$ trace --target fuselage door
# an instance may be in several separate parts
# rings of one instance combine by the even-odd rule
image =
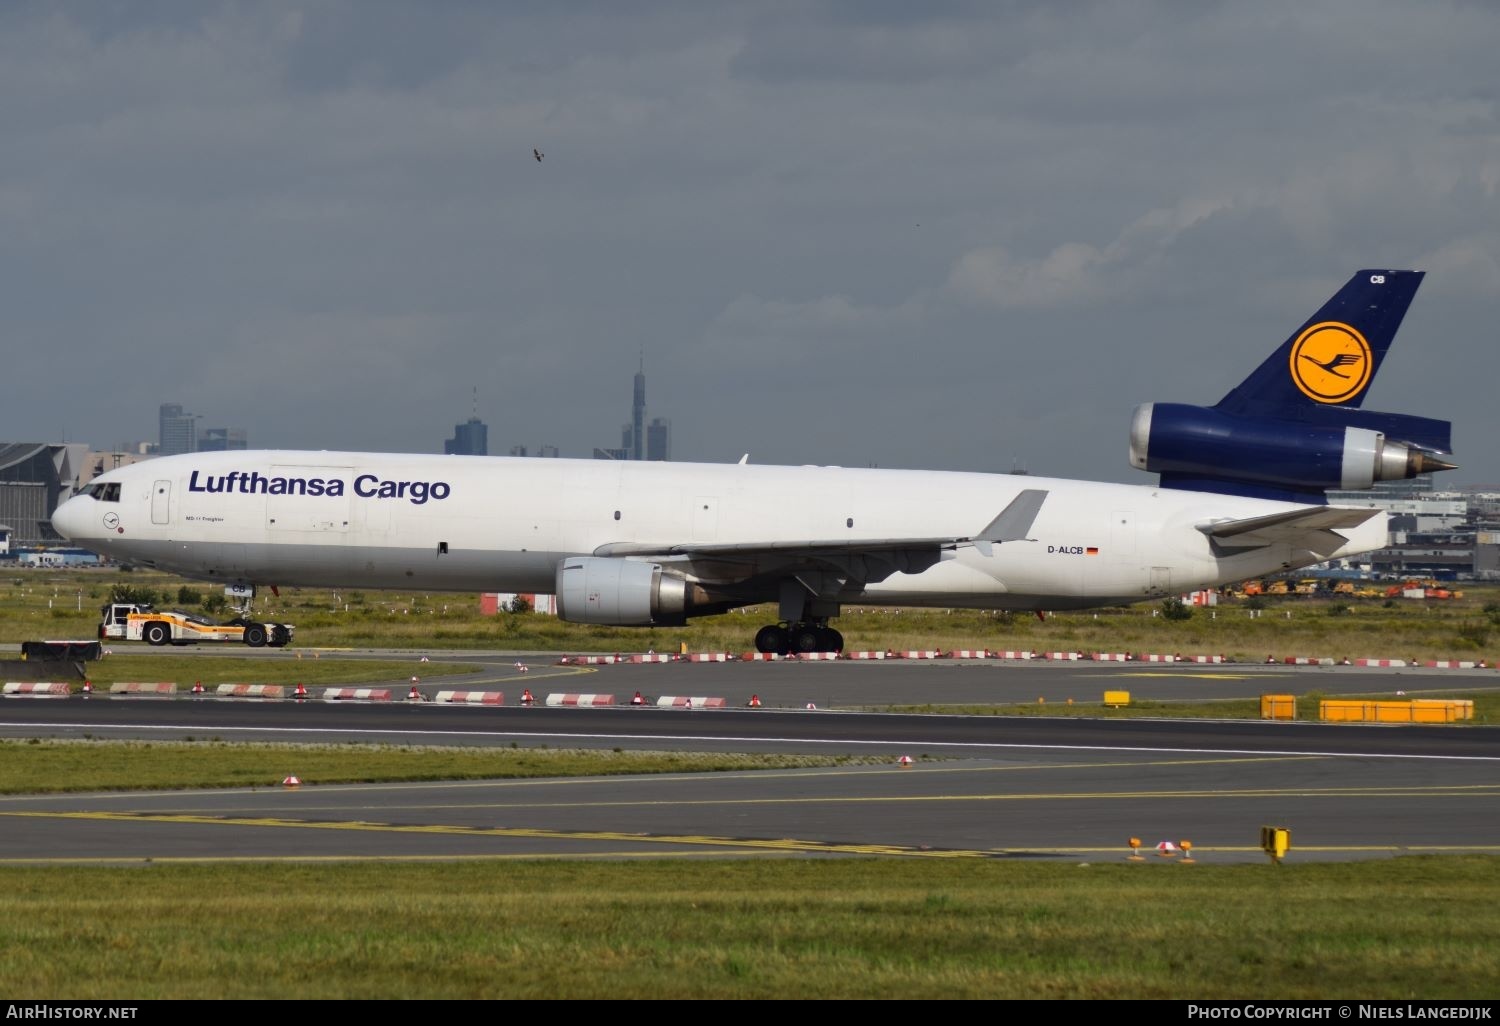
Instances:
[[[156,525],[166,525],[170,523],[170,508],[171,486],[170,480],[156,480],[153,485],[151,515],[152,523]]]
[[[1171,567],[1153,566],[1150,572],[1150,595],[1166,595],[1172,590],[1171,576]]]

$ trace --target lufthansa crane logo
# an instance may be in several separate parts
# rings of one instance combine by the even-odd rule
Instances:
[[[1369,383],[1373,364],[1370,347],[1364,337],[1353,327],[1339,322],[1323,322],[1307,328],[1294,342],[1290,355],[1290,371],[1293,382],[1301,392],[1316,402],[1328,404],[1344,403],[1357,397]]]

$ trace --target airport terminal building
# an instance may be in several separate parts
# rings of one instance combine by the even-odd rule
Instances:
[[[71,496],[83,471],[89,449],[85,443],[55,443],[22,442],[18,443],[0,443],[0,521],[10,528],[9,547],[12,554],[19,549],[62,542],[50,523],[50,517],[61,501]]]

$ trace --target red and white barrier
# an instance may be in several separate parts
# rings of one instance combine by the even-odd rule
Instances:
[[[894,658],[894,654],[883,650],[869,650],[867,651],[861,651],[849,652],[845,654],[846,658],[852,660],[884,660],[888,658]]]
[[[992,654],[987,650],[981,649],[979,650],[954,650],[947,653],[947,658],[966,659],[984,659],[989,658]]]
[[[117,682],[111,685],[110,694],[141,694],[174,695],[178,689],[176,683]]]
[[[9,695],[67,696],[71,694],[71,686],[65,682],[8,682],[4,684],[3,693]]]
[[[379,688],[325,688],[322,697],[326,700],[350,700],[387,701],[391,700],[391,693],[389,689]]]
[[[724,708],[727,701],[721,697],[663,696],[656,700],[655,705],[660,708],[688,708],[692,709],[707,708]]]
[[[1360,658],[1354,660],[1354,665],[1364,667],[1399,668],[1409,665],[1406,660],[1394,659],[1382,659]]]
[[[768,653],[756,652],[752,653],[746,652],[740,658],[746,661],[773,661],[786,658],[778,653]]]
[[[587,655],[583,656],[564,657],[560,662],[565,663],[588,665],[608,665],[623,661],[619,655]]]
[[[1081,659],[1081,654],[1077,652],[1047,652],[1042,657],[1050,661],[1075,661]]]
[[[504,693],[497,691],[466,691],[444,690],[437,693],[436,700],[441,703],[447,703],[477,705],[504,705]]]
[[[1329,666],[1337,665],[1336,660],[1326,657],[1322,658],[1316,657],[1285,657],[1284,664],[1289,665],[1306,665]]]
[[[568,706],[606,706],[615,704],[615,696],[603,694],[578,694],[566,693],[564,694],[549,694],[546,699],[546,705],[551,707]]]
[[[1130,661],[1132,658],[1130,654],[1126,653],[1094,653],[1090,658],[1095,661]]]
[[[921,651],[906,651],[899,653],[899,658],[910,659],[935,659],[943,657],[943,653],[935,650],[923,650]]]
[[[705,653],[691,653],[683,655],[679,657],[681,661],[696,662],[727,662],[732,660],[732,656],[728,653],[723,652],[711,653],[703,652]]]
[[[1191,657],[1191,662],[1200,663],[1222,664],[1228,662],[1225,656],[1221,655],[1195,655]]]
[[[797,654],[797,658],[801,661],[836,661],[841,658],[840,652],[804,652]]]
[[[1423,662],[1423,666],[1429,668],[1462,669],[1487,668],[1483,660],[1475,661],[1429,660]]]
[[[656,653],[635,654],[628,657],[627,661],[634,664],[659,663],[669,663],[674,661],[676,657],[668,653]]]
[[[1008,660],[1031,660],[1037,656],[1034,652],[1026,650],[1006,650],[1006,651],[991,652],[991,657]]]
[[[260,684],[221,684],[216,687],[216,696],[224,697],[283,698],[286,690],[283,685]]]
[[[1142,653],[1135,656],[1136,661],[1155,663],[1172,663],[1178,661],[1178,657],[1173,653],[1157,654]]]

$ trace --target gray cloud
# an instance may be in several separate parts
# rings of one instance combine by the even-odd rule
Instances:
[[[0,437],[115,443],[154,437],[157,405],[179,401],[214,424],[245,427],[254,446],[435,451],[477,402],[494,450],[549,443],[574,456],[617,441],[637,360],[645,353],[650,414],[674,421],[674,458],[950,467],[1140,480],[1123,456],[1130,409],[1143,400],[1215,402],[1359,267],[1416,267],[1430,272],[1368,405],[1453,419],[1460,482],[1500,482],[1489,391],[1500,357],[1492,326],[1500,276],[1500,122],[1492,57],[1500,16],[1484,3],[1170,4],[678,4],[293,3],[9,5],[0,10],[0,266],[6,363]]]

